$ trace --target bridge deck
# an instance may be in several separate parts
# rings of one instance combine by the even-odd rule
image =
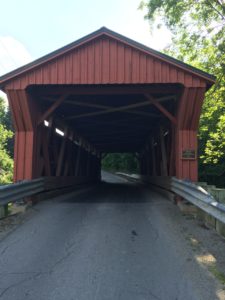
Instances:
[[[125,180],[109,174],[104,174],[104,182],[90,191],[68,199],[59,198],[57,200],[42,202],[37,205],[32,216],[13,232],[0,242],[0,299],[20,300],[25,299],[57,299],[101,300],[110,299],[125,300],[158,299],[207,300],[217,299],[217,291],[218,287],[215,283],[196,262],[191,248],[179,223],[180,215],[173,205],[160,196],[139,186],[130,184]]]

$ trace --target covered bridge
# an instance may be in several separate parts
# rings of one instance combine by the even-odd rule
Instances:
[[[141,174],[152,176],[175,176],[179,178],[188,178],[196,182],[198,175],[197,133],[200,114],[205,93],[213,85],[215,77],[166,55],[144,46],[104,27],[64,47],[18,69],[0,77],[0,88],[7,94],[15,128],[15,154],[14,181],[44,176],[63,177],[79,176],[100,179],[101,159],[103,153],[118,152],[130,152],[135,153],[139,161]]]

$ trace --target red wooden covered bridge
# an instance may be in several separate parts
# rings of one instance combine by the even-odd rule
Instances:
[[[141,174],[152,176],[175,176],[179,178],[186,178],[196,181],[198,176],[197,133],[200,114],[205,93],[213,84],[215,80],[213,76],[166,55],[156,51],[103,27],[99,30],[84,37],[27,65],[5,75],[0,78],[0,87],[7,95],[12,113],[15,129],[15,154],[14,181],[44,176],[65,177],[83,176],[89,178],[100,178],[101,159],[102,153],[119,152],[135,152],[139,160]]]

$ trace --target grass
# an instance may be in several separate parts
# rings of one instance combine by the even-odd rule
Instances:
[[[220,272],[214,264],[213,266],[211,266],[208,268],[211,273],[223,284],[225,285],[225,277],[224,273]]]

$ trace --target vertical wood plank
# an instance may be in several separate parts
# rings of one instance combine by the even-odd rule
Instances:
[[[125,66],[124,64],[125,71],[124,69],[125,75],[125,83],[131,83],[132,81],[132,52],[130,47],[125,47],[125,54],[124,52],[125,58]]]
[[[107,39],[103,39],[102,42],[102,83],[106,84],[109,83],[110,66],[109,63],[109,40]]]
[[[19,131],[18,134],[18,152],[17,163],[17,182],[18,180],[22,180],[24,179],[25,159],[25,153],[26,137],[26,133],[23,131]]]
[[[153,60],[149,55],[147,58],[147,82],[149,83],[153,83],[154,81],[154,67]]]
[[[17,131],[15,132],[14,143],[14,166],[13,181],[16,182],[17,182],[18,178],[18,151],[19,136],[19,132]]]
[[[90,43],[89,47],[87,49],[87,83],[89,84],[93,84],[94,82],[94,47],[93,43]]]
[[[138,83],[139,81],[139,51],[137,51],[132,49],[132,65],[131,63],[132,69],[132,83]]]
[[[81,62],[80,77],[80,83],[83,84],[87,83],[87,70],[88,66],[87,59],[87,46],[84,46],[80,54],[81,55],[80,58]]]
[[[159,60],[155,59],[154,62],[154,78],[155,76],[154,81],[156,83],[160,83],[161,81],[161,62]]]
[[[74,84],[78,84],[80,83],[81,63],[80,50],[78,49],[72,54],[73,64],[73,82]]]
[[[67,54],[65,61],[65,68],[66,68],[65,72],[66,76],[65,77],[65,83],[68,84],[72,84],[73,82],[73,68],[72,53],[68,53],[70,54]]]
[[[115,41],[111,40],[109,45],[110,49],[109,56],[110,54],[109,65],[110,74],[109,76],[110,80],[109,78],[110,83],[117,83],[117,62],[117,43]]]
[[[146,55],[140,54],[139,72],[140,76],[139,74],[139,79],[140,83],[146,83],[147,68],[146,67]]]
[[[99,40],[95,42],[94,47],[95,47],[94,52],[94,83],[98,84],[101,83],[102,65],[102,42],[103,41]]]
[[[123,45],[120,43],[118,43],[117,46],[117,59],[118,57],[117,62],[117,79],[118,83],[124,83],[124,75],[125,71],[124,69],[125,67],[124,62],[125,64],[124,51],[124,45]]]

